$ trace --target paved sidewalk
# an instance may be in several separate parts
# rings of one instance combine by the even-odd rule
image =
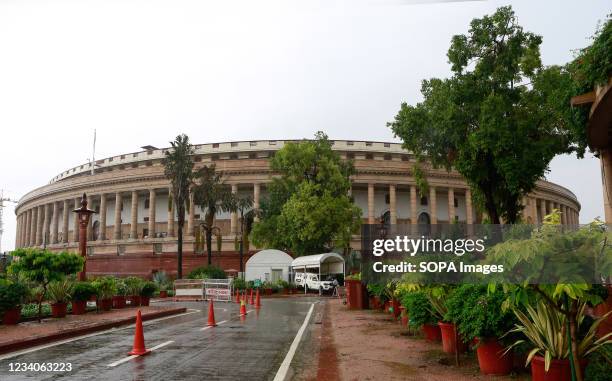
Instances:
[[[133,323],[137,310],[141,310],[143,320],[149,320],[161,317],[185,312],[186,308],[180,307],[148,306],[150,307],[127,308],[97,313],[93,311],[83,315],[68,315],[64,318],[51,318],[43,319],[41,324],[37,321],[24,322],[13,326],[0,325],[0,354],[43,344],[51,342]]]
[[[525,374],[501,377],[493,377],[482,375],[479,371],[477,361],[473,355],[466,357],[462,355],[459,368],[454,365],[454,357],[444,354],[441,350],[441,344],[427,342],[418,336],[407,336],[406,330],[401,328],[398,322],[392,321],[389,314],[367,310],[359,311],[349,311],[339,300],[329,300],[329,309],[324,317],[330,325],[333,340],[323,340],[321,352],[326,354],[327,362],[320,358],[319,366],[324,367],[323,374],[334,375],[334,367],[339,368],[338,380],[429,380],[434,381],[461,380],[526,380],[530,378]],[[335,357],[330,349],[335,347]]]

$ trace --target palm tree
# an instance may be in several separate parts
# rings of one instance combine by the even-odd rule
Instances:
[[[203,166],[197,172],[196,176],[197,180],[194,189],[194,201],[205,213],[204,221],[201,225],[205,232],[208,261],[209,267],[212,263],[212,235],[215,228],[213,225],[216,214],[220,212],[226,212],[230,211],[232,196],[231,192],[224,183],[221,172],[216,172],[215,165],[211,164],[210,166]]]
[[[194,150],[187,135],[182,134],[177,136],[173,142],[170,142],[172,149],[166,151],[166,155],[162,162],[165,168],[164,173],[167,178],[171,181],[172,195],[172,202],[174,202],[178,223],[177,237],[178,235],[177,263],[178,269],[177,278],[181,279],[182,275],[183,227],[184,227],[186,206],[189,202],[189,192],[192,186],[194,177],[194,165],[193,158]]]

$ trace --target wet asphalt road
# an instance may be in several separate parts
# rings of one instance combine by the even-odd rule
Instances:
[[[174,341],[154,351],[148,355],[135,358],[115,366],[108,366],[127,357],[133,343],[134,325],[101,334],[8,358],[0,354],[0,380],[165,380],[272,380],[313,303],[317,303],[317,298],[262,299],[262,308],[257,312],[253,306],[247,306],[247,310],[252,310],[243,321],[239,316],[239,304],[215,302],[216,323],[227,321],[211,329],[201,330],[207,323],[208,304],[200,302],[182,303],[172,303],[191,308],[184,315],[157,321],[144,322],[146,348],[150,348],[170,341]],[[10,363],[70,363],[73,370],[62,372],[10,372]],[[312,316],[309,323],[314,325]]]

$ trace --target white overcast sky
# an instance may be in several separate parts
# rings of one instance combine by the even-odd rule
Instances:
[[[97,158],[135,151],[144,145],[166,146],[177,133],[187,133],[194,142],[312,137],[314,131],[325,130],[332,139],[373,140],[395,140],[385,124],[393,118],[402,101],[414,103],[420,100],[420,83],[423,78],[449,76],[446,54],[452,35],[466,32],[471,19],[493,12],[498,6],[512,4],[523,27],[543,36],[542,53],[544,64],[563,64],[572,58],[573,50],[586,46],[597,25],[611,10],[610,1],[507,1],[441,2],[402,0],[326,0],[58,1],[0,0],[0,187],[14,199],[43,184],[62,171],[85,161],[91,155],[92,130],[97,129]],[[599,161],[591,157],[581,160],[568,156],[554,158],[548,178],[573,190],[582,204],[581,223],[603,215]],[[12,204],[5,208],[2,250],[11,250],[15,242],[15,218]]]

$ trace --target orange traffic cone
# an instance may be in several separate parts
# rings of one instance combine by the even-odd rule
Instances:
[[[215,326],[217,325],[215,321],[214,310],[213,299],[210,299],[209,302],[209,306],[208,319],[207,326]]]
[[[246,314],[247,314],[245,301],[244,300],[241,302],[240,311],[240,316],[246,316]]]
[[[144,339],[142,322],[141,313],[138,309],[136,319],[136,327],[133,347],[132,351],[127,354],[130,355],[134,355],[139,356],[147,354],[151,352],[145,348],[145,344]]]
[[[258,310],[261,306],[260,297],[260,293],[259,289],[257,289],[256,294],[255,306]]]

